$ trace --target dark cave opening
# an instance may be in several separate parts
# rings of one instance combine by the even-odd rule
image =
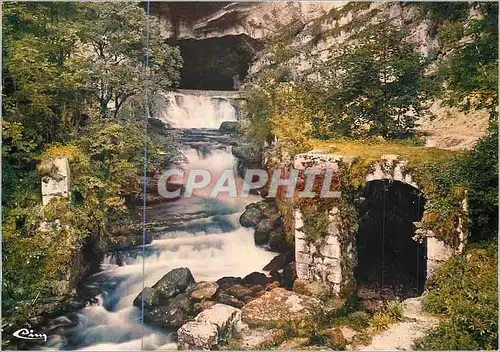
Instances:
[[[233,35],[204,39],[193,39],[171,40],[169,44],[179,46],[184,61],[181,76],[179,87],[181,89],[212,90],[233,90],[238,89],[246,76],[251,62],[256,51],[260,49],[262,45],[258,40],[253,39],[246,35]]]
[[[377,180],[369,182],[361,191],[362,201],[359,208],[358,222],[359,226],[356,241],[358,261],[355,271],[355,276],[358,287],[385,288],[389,287],[397,296],[412,297],[420,295],[424,289],[426,277],[426,242],[420,243],[411,238],[415,235],[415,227],[414,222],[421,220],[424,209],[425,199],[418,190],[411,186],[398,181]]]

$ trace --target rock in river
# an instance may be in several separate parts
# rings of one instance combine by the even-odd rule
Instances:
[[[168,300],[166,304],[145,312],[145,321],[150,324],[162,328],[173,329],[177,329],[194,317],[194,307],[189,294],[187,293],[182,293]]]
[[[262,212],[257,209],[253,208],[252,208],[245,210],[245,212],[241,215],[240,220],[240,224],[244,227],[256,227],[264,218],[264,216]]]
[[[196,283],[189,269],[187,268],[177,268],[172,270],[161,278],[153,287],[153,289],[157,290],[160,294],[166,298],[169,298],[174,296],[185,291],[190,285]]]
[[[219,287],[219,285],[215,282],[199,282],[195,287],[192,293],[191,294],[191,298],[195,301],[209,300],[214,296],[217,291]]]

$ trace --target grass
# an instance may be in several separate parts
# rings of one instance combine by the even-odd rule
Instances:
[[[435,164],[450,160],[463,152],[452,151],[435,148],[416,146],[413,141],[389,141],[367,140],[363,141],[347,140],[312,140],[311,143],[314,149],[320,149],[326,152],[341,155],[352,158],[360,158],[369,163],[380,160],[383,155],[397,155],[402,159],[407,161],[411,165]]]

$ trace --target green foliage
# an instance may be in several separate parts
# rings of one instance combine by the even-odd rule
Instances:
[[[370,326],[372,330],[376,332],[380,332],[388,329],[390,325],[396,322],[390,315],[385,312],[377,312],[371,317],[370,322]]]
[[[432,230],[436,236],[455,247],[458,245],[458,237],[457,226],[460,219],[464,220],[463,225],[468,229],[470,236],[468,241],[476,241],[491,237],[496,237],[498,220],[498,128],[496,123],[492,123],[487,136],[483,137],[476,145],[472,151],[438,164],[428,164],[415,169],[420,183],[424,185],[424,192],[428,201],[425,207],[424,217],[419,225],[423,229]],[[462,202],[465,198],[467,202],[467,212],[463,208]]]
[[[368,327],[369,325],[369,317],[367,313],[362,311],[358,311],[356,312],[350,313],[347,317],[350,322],[349,326],[355,329],[356,330],[361,330]]]
[[[425,61],[416,51],[415,45],[411,44],[405,40],[406,32],[386,23],[373,28],[368,28],[351,40],[344,43],[332,52],[329,70],[330,75],[327,90],[329,110],[333,112],[329,120],[330,128],[338,134],[357,137],[381,136],[385,138],[398,138],[410,135],[414,126],[414,121],[418,116],[422,101],[430,85],[424,75]]]
[[[432,277],[427,283],[427,292],[424,302],[424,309],[428,312],[445,315],[445,321],[414,344],[417,349],[433,350],[490,349],[498,349],[498,320],[497,241],[491,240],[468,249],[465,254],[457,254],[447,261]]]
[[[400,301],[394,300],[392,301],[388,301],[386,304],[385,310],[388,315],[395,321],[401,321],[403,318],[403,306]]]
[[[306,236],[306,240],[310,243],[315,243],[325,238],[327,229],[329,224],[328,213],[327,211],[320,211],[312,210],[308,212],[304,212],[304,225],[302,229]]]
[[[150,173],[181,160],[176,137],[172,132],[160,128],[146,129],[145,115],[153,115],[160,107],[160,90],[173,88],[178,80],[182,60],[177,49],[167,46],[160,37],[158,23],[135,3],[27,3],[11,2],[2,4],[3,35],[2,148],[3,307],[9,322],[20,320],[24,326],[28,315],[24,312],[33,312],[32,301],[58,300],[72,294],[77,282],[92,264],[83,254],[99,256],[107,226],[129,221],[140,189],[144,147],[148,149],[148,163],[146,171]],[[44,207],[41,206],[40,178],[45,175],[44,164],[57,157],[68,158],[71,171],[70,200],[54,200]],[[149,31],[149,70],[145,69],[145,43]],[[146,107],[143,94],[147,90],[149,99]]]
[[[459,106],[466,110],[482,108],[487,108],[490,112],[492,119],[496,119],[496,110],[498,102],[498,3],[475,3],[470,5],[465,9],[461,5],[457,10],[457,16],[449,21],[442,23],[438,28],[438,33],[444,51],[454,50],[449,57],[441,66],[441,74],[447,85],[447,89],[444,93],[450,104]],[[478,14],[472,17],[467,13],[471,7]]]
[[[496,237],[498,233],[498,127],[498,123],[492,123],[490,127],[488,135],[484,137],[477,143],[472,152],[460,161],[460,168],[461,176],[466,180],[467,190],[469,229],[473,240],[483,239],[489,237]]]
[[[316,117],[322,118],[322,112],[318,108],[315,98],[308,92],[305,86],[300,84],[294,84],[287,82],[290,78],[289,73],[284,67],[277,69],[265,69],[251,80],[243,93],[246,99],[244,121],[244,131],[247,137],[258,143],[270,142],[273,136],[277,137],[280,148],[293,155],[298,152],[303,151],[309,148],[308,141],[313,133],[313,126],[312,119]]]
[[[372,330],[376,332],[380,332],[388,329],[390,325],[399,322],[403,320],[403,307],[400,301],[390,301],[386,303],[383,311],[376,312],[370,319],[370,326]]]
[[[334,318],[332,323],[336,326],[340,326],[345,325],[357,331],[361,331],[369,327],[370,323],[370,317],[366,312],[362,311],[356,311],[346,315],[342,315]]]
[[[109,2],[107,3],[92,3],[82,4],[81,9],[80,27],[78,34],[83,46],[75,57],[75,64],[83,68],[85,73],[82,78],[86,89],[99,101],[100,115],[104,117],[109,115],[109,105],[112,101],[114,105],[113,113],[115,117],[124,103],[131,97],[147,89],[152,92],[173,87],[179,79],[179,72],[182,65],[182,60],[178,49],[170,47],[164,43],[160,35],[159,26],[155,18],[147,16],[142,8],[133,3],[122,4]],[[148,71],[144,69],[146,52],[145,47],[148,33]]]

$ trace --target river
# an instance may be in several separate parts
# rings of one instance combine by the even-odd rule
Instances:
[[[246,205],[259,200],[258,196],[243,198],[219,197],[215,199],[207,198],[205,193],[200,192],[189,198],[181,198],[175,201],[147,206],[146,216],[148,220],[160,220],[167,224],[166,228],[153,234],[153,242],[146,246],[144,258],[141,248],[106,255],[101,266],[101,271],[93,276],[90,282],[98,287],[101,293],[96,297],[98,303],[89,305],[75,313],[70,313],[51,322],[48,341],[42,346],[55,349],[120,350],[155,349],[177,349],[172,339],[172,332],[162,331],[141,323],[141,310],[132,305],[133,300],[142,291],[143,277],[146,286],[151,286],[170,270],[179,267],[188,267],[197,281],[214,281],[224,276],[244,276],[255,271],[260,271],[272,258],[274,254],[254,245],[253,229],[242,228],[239,224],[239,218]],[[171,126],[180,130],[183,142],[183,152],[188,162],[184,169],[205,169],[216,175],[227,169],[236,171],[234,158],[230,150],[231,137],[217,130],[221,121],[236,121],[236,111],[226,98],[204,91],[203,94],[168,93],[171,103],[159,117]]]

